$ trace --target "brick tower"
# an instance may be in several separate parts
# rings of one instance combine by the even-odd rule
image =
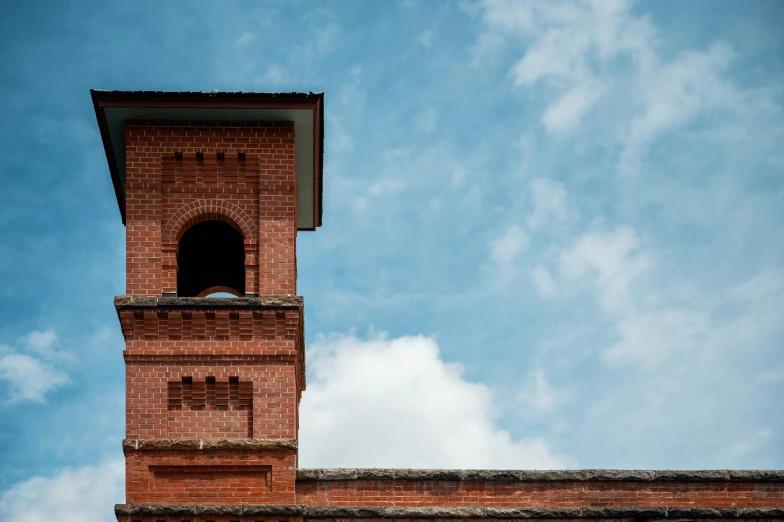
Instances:
[[[128,503],[177,504],[294,504],[297,461],[298,407],[305,384],[302,298],[296,296],[296,237],[298,230],[316,230],[321,220],[322,94],[185,93],[91,91],[126,233],[126,295],[114,298],[126,345],[126,438],[123,443],[126,460],[126,495]],[[233,294],[235,298],[206,298],[217,292]]]

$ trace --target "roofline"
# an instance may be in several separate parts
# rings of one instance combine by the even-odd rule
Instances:
[[[126,214],[124,192],[112,146],[104,108],[117,107],[231,109],[312,109],[314,113],[314,156],[313,167],[314,201],[314,226],[312,230],[322,225],[323,211],[323,170],[324,132],[323,103],[324,93],[295,93],[219,92],[205,93],[201,92],[127,91],[102,90],[90,89],[91,96],[123,224],[126,224]]]

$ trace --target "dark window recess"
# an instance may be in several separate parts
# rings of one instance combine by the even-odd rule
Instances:
[[[210,220],[199,223],[187,230],[180,241],[177,256],[177,294],[181,297],[203,297],[214,291],[228,292],[240,296],[244,296],[245,280],[244,253],[244,241],[242,235],[233,227],[223,222]]]
[[[168,381],[168,394],[167,403],[169,411],[186,409],[195,410],[251,410],[253,405],[253,382],[249,380],[241,380],[237,377],[221,378],[210,377],[202,378],[182,377],[181,379]]]

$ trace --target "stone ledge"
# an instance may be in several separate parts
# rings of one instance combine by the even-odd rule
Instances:
[[[240,516],[244,515],[255,516],[301,516],[304,512],[304,505],[256,505],[234,504],[116,504],[115,509],[115,515],[162,516],[209,516],[229,515]]]
[[[784,470],[624,470],[602,469],[566,470],[444,470],[422,469],[347,469],[298,469],[297,474],[297,481],[393,480],[424,481],[499,481],[520,482],[581,481],[680,482],[710,482],[723,481],[746,482],[784,482]]]
[[[236,439],[125,439],[122,443],[124,453],[131,451],[161,451],[172,450],[205,451],[229,449],[234,450],[296,450],[298,446],[297,440],[291,439],[260,439],[238,438]]]
[[[137,296],[122,295],[114,297],[114,305],[117,310],[130,309],[149,309],[153,308],[164,309],[302,309],[304,301],[301,296],[287,295],[278,295],[255,297],[219,298],[175,297]]]
[[[351,507],[310,507],[297,504],[285,505],[209,504],[119,504],[115,506],[115,515],[144,516],[203,516],[212,515],[257,516],[301,516],[312,519],[335,518],[369,518],[424,519],[442,518],[453,519],[553,519],[569,519],[632,518],[645,521],[662,520],[733,519],[752,519],[781,520],[784,515],[784,508],[641,508],[619,507],[593,508],[523,508],[441,507],[381,507],[373,506]]]

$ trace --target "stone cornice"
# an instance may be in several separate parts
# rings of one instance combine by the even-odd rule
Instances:
[[[351,507],[313,507],[296,504],[286,505],[210,504],[119,504],[115,506],[115,515],[138,516],[217,516],[221,515],[246,516],[301,516],[307,519],[374,518],[418,519],[448,518],[485,519],[553,519],[594,519],[631,518],[639,521],[699,519],[754,519],[781,520],[784,515],[784,508],[691,508],[671,507],[649,508],[608,507],[598,508],[535,508],[515,507],[511,508],[475,507],[382,507],[371,506]]]
[[[298,446],[297,440],[291,439],[263,439],[238,438],[234,439],[125,439],[122,443],[124,453],[136,451],[173,451],[177,450],[190,451],[237,450],[296,450]]]
[[[136,296],[122,295],[114,297],[114,305],[117,310],[136,309],[268,309],[302,309],[304,302],[302,296],[286,295],[279,295],[255,297],[225,298],[168,297],[146,296]]]
[[[604,469],[560,470],[451,470],[429,469],[298,469],[297,474],[297,481],[340,481],[363,480],[450,481],[500,481],[523,482],[572,481],[620,481],[643,482],[661,481],[678,482],[713,482],[717,481],[754,482],[784,482],[784,470],[626,470]]]

